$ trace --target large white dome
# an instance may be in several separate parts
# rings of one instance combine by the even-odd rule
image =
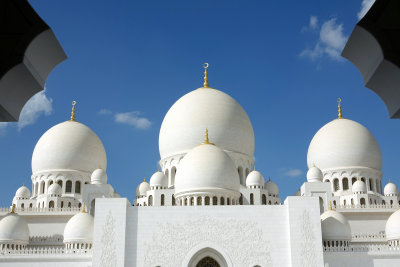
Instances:
[[[27,224],[25,220],[19,215],[15,213],[8,213],[0,222],[0,243],[16,244],[20,244],[24,245],[28,244],[29,240],[29,229]]]
[[[332,210],[328,210],[321,215],[321,220],[322,236],[323,240],[336,240],[351,241],[351,229],[347,219],[340,213],[336,211]]]
[[[179,170],[176,175],[175,186],[175,194],[195,192],[211,192],[226,191],[226,190],[239,192],[240,184],[238,173],[234,163],[229,155],[215,145],[207,144],[200,145],[191,150],[182,160],[179,165]]]
[[[367,128],[357,122],[347,119],[335,119],[324,126],[315,134],[309,146],[307,158],[308,167],[311,168],[314,164],[324,171],[331,169],[349,167],[366,167],[378,170],[381,170],[382,162],[381,150],[375,138]]]
[[[400,240],[400,210],[398,210],[392,214],[387,221],[386,224],[385,228],[386,238],[388,241],[393,240]]]
[[[212,136],[212,140],[217,146],[226,151],[230,151],[244,154],[252,158],[254,153],[254,134],[251,122],[248,116],[244,110],[232,97],[225,93],[215,89],[209,88],[200,88],[181,97],[170,109],[166,115],[161,126],[159,137],[159,148],[161,159],[171,156],[188,152],[197,145],[202,138],[204,129],[208,128]]]
[[[76,121],[67,121],[56,125],[43,134],[37,143],[33,152],[32,161],[32,171],[33,173],[55,169],[65,169],[76,170],[91,173],[96,169],[100,168],[105,170],[107,166],[106,152],[102,143],[96,134],[86,126]]]
[[[86,212],[80,212],[75,215],[69,220],[64,229],[64,243],[74,243],[72,242],[79,243],[83,242],[86,243],[92,243],[93,239],[94,220],[93,216]]]

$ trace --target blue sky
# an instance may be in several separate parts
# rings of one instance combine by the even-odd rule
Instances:
[[[210,62],[209,75],[210,85],[231,95],[243,106],[252,121],[256,138],[256,168],[279,185],[282,199],[295,193],[305,180],[307,151],[309,143],[317,130],[337,116],[337,98],[341,96],[344,117],[358,121],[370,129],[380,144],[383,156],[384,185],[390,179],[398,184],[399,120],[391,120],[383,103],[373,92],[365,88],[358,70],[349,62],[338,55],[360,15],[363,0],[253,1],[136,1],[129,0],[112,1],[56,1],[30,0],[31,4],[52,28],[68,56],[68,60],[56,67],[48,78],[45,91],[34,97],[24,109],[19,123],[0,124],[0,159],[3,184],[0,188],[0,205],[9,205],[18,187],[24,183],[30,187],[31,157],[36,142],[45,131],[56,124],[69,119],[72,99],[77,101],[76,118],[94,130],[104,143],[107,152],[109,181],[120,194],[133,200],[137,184],[156,171],[159,158],[158,135],[162,120],[169,108],[178,98],[202,85],[202,62]]]

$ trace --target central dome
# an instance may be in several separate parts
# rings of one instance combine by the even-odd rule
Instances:
[[[91,173],[96,169],[100,168],[105,170],[107,166],[107,161],[104,146],[96,134],[89,128],[83,124],[75,121],[67,121],[56,125],[43,134],[37,143],[33,152],[32,161],[32,173],[56,169],[63,169],[76,170]]]
[[[159,148],[161,159],[180,154],[186,153],[198,145],[198,141],[201,140],[204,129],[208,128],[213,137],[213,142],[222,149],[228,152],[235,152],[247,155],[252,158],[254,153],[254,134],[252,125],[248,116],[244,110],[232,97],[225,93],[215,89],[209,88],[200,88],[181,97],[170,109],[166,115],[161,126],[159,137]]]
[[[314,164],[319,167],[322,171],[338,168],[353,167],[365,167],[377,170],[381,170],[382,164],[382,159],[380,147],[375,138],[367,128],[357,122],[347,119],[342,118],[333,120],[321,128],[314,136],[309,146],[307,158],[308,167],[311,168]]]

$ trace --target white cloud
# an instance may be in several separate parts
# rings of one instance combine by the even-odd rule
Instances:
[[[293,177],[297,177],[301,175],[303,173],[302,170],[298,169],[289,169],[291,170],[287,170],[284,174],[286,176]]]
[[[361,4],[361,9],[358,13],[357,15],[358,19],[362,19],[364,16],[369,10],[373,4],[374,4],[375,0],[363,0]]]
[[[136,111],[132,111],[134,112],[119,113],[115,114],[114,118],[116,122],[126,124],[133,126],[138,129],[146,129],[150,127],[151,125],[151,121],[146,118],[142,117],[140,117],[140,112]]]
[[[113,113],[111,110],[105,109],[101,109],[98,113],[98,114],[103,115],[109,115]]]
[[[2,135],[6,132],[6,128],[8,124],[8,122],[0,122],[0,135]]]
[[[47,97],[44,90],[40,92],[35,95],[26,103],[21,112],[18,123],[18,129],[20,130],[24,127],[35,123],[39,117],[43,114],[47,116],[51,114],[53,109],[52,106],[52,99]]]
[[[317,30],[318,28],[318,20],[317,16],[310,16],[309,25],[303,27],[301,31],[304,32],[311,30]]]
[[[338,61],[342,60],[340,54],[347,41],[347,37],[343,33],[343,24],[336,24],[336,17],[322,23],[319,34],[319,38],[313,49],[305,49],[300,53],[300,57],[307,57],[313,60],[320,58],[325,55],[326,55],[332,59]]]

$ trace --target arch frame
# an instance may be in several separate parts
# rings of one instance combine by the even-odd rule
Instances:
[[[181,267],[195,267],[198,262],[205,257],[210,257],[217,261],[221,267],[233,267],[232,261],[224,249],[223,249],[217,245],[210,242],[203,242],[190,250],[183,261]]]

